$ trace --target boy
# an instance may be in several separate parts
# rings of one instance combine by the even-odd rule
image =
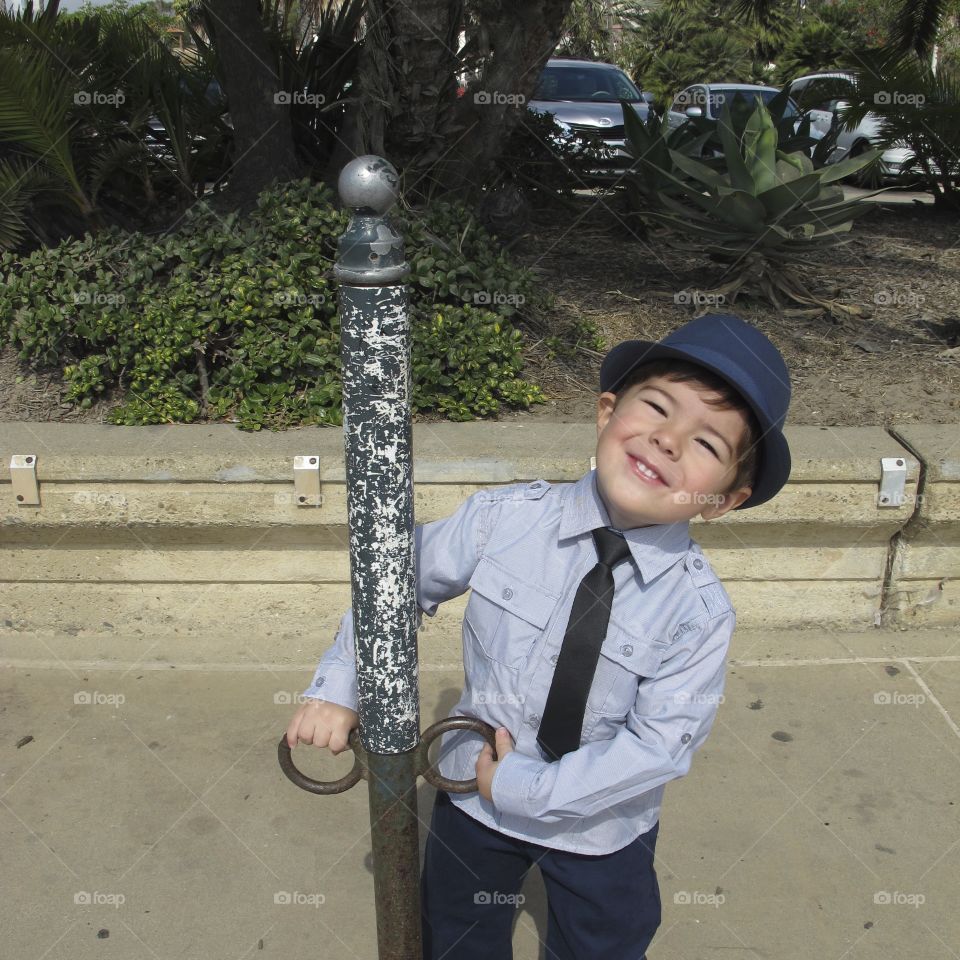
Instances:
[[[451,795],[438,791],[426,847],[422,884],[424,958],[510,958],[513,914],[525,873],[537,862],[548,897],[547,958],[566,960],[641,960],[660,922],[660,898],[653,860],[664,783],[688,772],[693,754],[708,736],[723,689],[725,661],[736,617],[728,596],[689,533],[689,520],[699,514],[708,520],[768,501],[787,483],[791,457],[782,430],[790,399],[789,374],[780,353],[761,332],[733,315],[706,315],[682,326],[660,342],[627,341],[612,349],[601,364],[596,467],[575,483],[554,485],[542,481],[477,492],[449,518],[416,528],[418,605],[432,617],[439,603],[473,588],[462,625],[466,689],[452,713],[478,717],[497,728],[496,753],[471,732],[451,731],[443,739],[439,769],[446,777],[478,780],[478,793]],[[349,612],[305,695],[318,699],[299,708],[286,735],[340,753],[357,721],[352,622]]]

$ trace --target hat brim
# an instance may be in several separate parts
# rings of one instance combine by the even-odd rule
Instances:
[[[734,509],[740,510],[759,505],[771,499],[787,483],[792,465],[789,448],[785,437],[777,425],[771,422],[765,411],[731,379],[724,370],[692,353],[653,341],[633,340],[620,343],[608,353],[601,365],[600,378],[601,392],[616,392],[628,374],[639,366],[660,359],[680,359],[708,369],[732,386],[754,413],[761,428],[760,453],[757,474],[759,481],[748,498]]]

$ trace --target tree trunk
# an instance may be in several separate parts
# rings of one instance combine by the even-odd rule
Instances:
[[[270,49],[256,0],[207,0],[205,7],[209,31],[222,69],[234,132],[234,150],[227,185],[217,205],[231,208],[251,206],[260,191],[273,180],[289,180],[304,175],[295,154],[289,104],[292,91],[282,91],[276,70],[275,53]]]
[[[433,195],[455,193],[468,200],[490,171],[514,126],[522,121],[541,70],[559,40],[562,24],[572,0],[534,0],[518,4],[500,0],[482,0],[467,21],[461,0],[369,0],[368,28],[358,72],[356,97],[346,115],[327,176],[332,181],[347,160],[362,153],[381,153],[401,170],[405,195],[414,202]],[[457,72],[465,63],[457,57],[461,29],[466,31],[471,61],[480,65],[480,77],[463,97],[457,98]]]
[[[355,156],[365,153],[382,154],[400,170],[426,170],[441,155],[443,118],[449,114],[449,104],[455,99],[458,38],[463,18],[461,0],[368,0],[366,21],[368,25],[358,69],[355,97],[346,115],[328,172],[328,179],[333,180],[343,165]],[[408,195],[417,189],[408,181],[402,187]]]
[[[480,78],[456,104],[455,125],[466,129],[464,133],[455,130],[437,177],[444,191],[472,194],[482,182],[499,156],[510,133],[526,117],[526,104],[531,98],[543,67],[560,40],[564,19],[571,5],[571,0],[542,0],[520,3],[499,0],[484,6],[485,21],[481,24],[480,37],[489,36],[489,44]]]

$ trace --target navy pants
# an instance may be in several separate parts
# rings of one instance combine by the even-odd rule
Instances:
[[[644,960],[645,951],[661,922],[661,903],[653,859],[659,823],[622,849],[607,855],[586,855],[557,850],[499,833],[459,810],[445,792],[438,790],[427,840],[421,883],[424,960],[512,960],[512,923],[524,877],[534,862],[540,867],[549,903],[545,960]]]

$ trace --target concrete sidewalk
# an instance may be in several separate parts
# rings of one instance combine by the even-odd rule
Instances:
[[[35,661],[6,662],[0,673],[3,732],[0,804],[7,892],[0,905],[3,956],[23,960],[233,960],[274,957],[292,960],[377,957],[365,784],[337,797],[318,798],[294,788],[277,767],[276,747],[294,707],[281,701],[303,689],[313,667],[137,663],[150,638],[130,637],[130,661],[55,665],[37,637]],[[946,630],[844,634],[812,631],[736,632],[724,704],[713,733],[685,779],[667,786],[657,858],[664,923],[649,952],[650,960],[757,958],[836,960],[955,959],[960,930],[956,905],[960,873],[960,635]],[[546,913],[539,874],[529,878],[513,935],[517,960],[542,957]],[[461,677],[456,671],[428,670],[422,676],[422,727],[446,714],[457,699]],[[334,777],[353,761],[301,746],[294,758],[312,776]],[[423,842],[434,790],[422,784],[419,800]]]

